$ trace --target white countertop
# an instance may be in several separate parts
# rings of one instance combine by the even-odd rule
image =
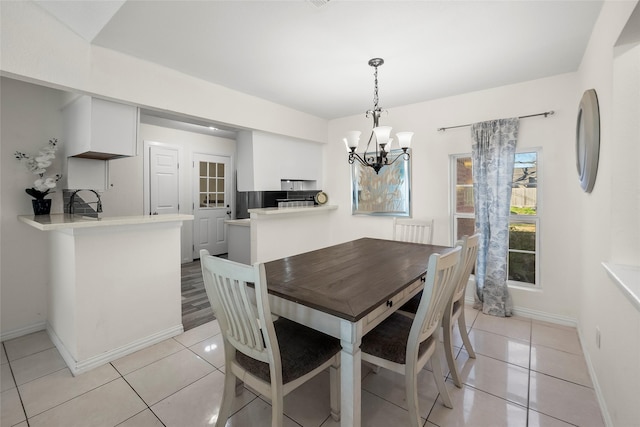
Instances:
[[[623,265],[607,262],[603,262],[602,264],[610,277],[623,293],[636,308],[640,312],[640,266],[635,266]]]
[[[326,211],[335,210],[339,207],[336,205],[316,205],[314,206],[291,207],[281,208],[263,208],[249,209],[248,212],[252,215],[256,214],[261,215],[280,215],[308,213]]]
[[[26,215],[18,216],[19,220],[39,230],[46,231],[77,228],[86,228],[125,225],[144,224],[193,220],[193,215],[177,214],[128,216],[106,217],[97,219],[84,216],[67,214],[52,214],[50,215]]]
[[[247,218],[245,219],[225,220],[224,223],[227,224],[235,226],[242,226],[249,227],[250,225],[250,219]]]

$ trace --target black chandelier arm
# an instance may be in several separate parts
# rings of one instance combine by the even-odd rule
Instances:
[[[386,158],[378,156],[372,156],[367,158],[365,153],[364,156],[366,157],[361,157],[358,153],[354,152],[350,152],[348,160],[349,164],[353,164],[356,160],[362,165],[366,167],[370,167],[377,166],[381,167],[387,164],[386,162]]]
[[[349,154],[349,158],[348,160],[349,164],[353,164],[355,160],[359,160],[357,161],[364,166],[370,166],[370,164],[358,154],[355,152],[350,152]]]
[[[402,153],[397,156],[390,162],[387,156],[390,152],[385,151],[383,155],[377,156],[371,156],[371,162],[367,161],[365,153],[365,158],[361,157],[358,153],[354,152],[350,152],[348,160],[349,164],[353,164],[357,160],[361,165],[366,166],[373,167],[378,166],[376,172],[383,166],[391,165],[396,162],[399,158],[403,158],[403,160],[410,160],[410,153],[408,153],[406,149],[403,149],[403,153]]]
[[[403,158],[405,161],[410,159],[410,154],[408,153],[406,148],[404,148],[403,151],[403,153],[398,155],[394,160],[389,163],[386,163],[386,165],[391,165],[396,162],[399,158]],[[389,153],[391,152],[386,152]]]

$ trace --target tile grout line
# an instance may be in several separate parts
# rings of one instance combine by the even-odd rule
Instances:
[[[528,395],[527,398],[527,406],[520,403],[513,401],[501,396],[492,393],[475,386],[464,383],[462,385],[502,400],[510,404],[519,406],[523,408],[528,412]],[[506,361],[495,358],[481,353],[476,353],[482,356],[502,363],[523,369],[528,369],[519,365]],[[459,353],[461,353],[464,346],[464,344],[459,348]],[[488,333],[492,333],[492,332],[481,330],[483,329],[476,329]],[[497,335],[504,336],[499,334],[494,334]],[[470,328],[473,330],[473,327]]]
[[[26,409],[25,411],[25,415],[28,425],[30,425],[29,420],[46,413],[47,412],[70,402],[78,398],[96,390],[100,388],[117,380],[119,378],[115,378],[102,384],[96,386],[79,394],[72,397],[49,408],[30,417],[26,416]],[[59,370],[54,372],[59,372]],[[24,410],[24,404],[23,407]],[[67,369],[69,368],[64,368]],[[22,403],[22,398],[21,401]]]
[[[164,427],[166,427],[166,425],[142,397],[122,374],[113,364],[111,361],[110,363],[113,368],[120,376],[120,377],[131,389],[139,398],[143,402],[146,407],[156,418]],[[124,422],[136,416],[144,411],[144,408],[143,410],[133,415],[126,420],[122,421]],[[114,426],[115,427],[118,425]]]
[[[533,322],[532,320],[530,330],[529,360],[529,372],[528,381],[527,400],[527,404],[526,425],[529,426],[529,416],[531,409],[530,401],[531,395],[531,376],[532,372],[538,374],[547,376],[571,383],[577,385],[582,385],[570,381],[541,372],[531,369],[532,360],[533,344]],[[570,425],[575,425],[568,421],[556,417],[536,410],[536,412]],[[556,350],[562,351],[564,350],[555,349],[552,347],[544,346],[542,347],[550,348]]]
[[[229,416],[227,422],[236,414],[246,407],[251,403],[258,399],[264,403],[272,408],[272,405],[269,401],[265,400],[264,396],[258,393],[257,393],[255,398],[253,399],[245,405]],[[283,407],[283,416],[300,427],[305,427],[304,425],[299,423],[296,419],[285,413]],[[330,414],[320,425],[320,427],[332,416]],[[250,390],[248,389],[245,387],[246,390]]]
[[[366,389],[362,388],[362,392],[368,393],[398,408],[403,411],[408,413],[408,409],[406,409],[394,402],[390,400],[386,399],[386,398]],[[429,416],[430,416],[437,403],[440,396],[439,391],[431,408],[428,412],[426,417],[424,427],[429,420]],[[363,380],[370,375],[377,375],[373,370],[369,372],[365,376],[361,378],[361,388],[362,386],[362,380]],[[424,368],[420,370],[422,371],[429,372],[433,376],[433,372]],[[385,369],[384,367],[380,369]],[[328,419],[330,418],[330,414]]]
[[[13,370],[13,367],[11,366],[11,362],[9,359],[6,349],[5,342],[2,342],[2,349],[4,352],[7,358],[7,362],[16,390],[16,392],[18,395],[24,416],[27,427],[31,426],[30,425],[29,419],[27,416],[26,411],[20,390],[17,384]]]
[[[71,401],[79,397],[96,390],[101,387],[111,383],[117,380],[119,378],[115,378],[114,380],[108,381],[93,388],[77,395],[72,398],[58,404],[50,408],[31,417],[33,418],[62,405]],[[126,379],[122,374],[113,364],[113,362],[108,362],[116,372],[121,379],[125,381],[127,384],[141,400],[146,406],[163,425],[165,425],[155,413],[152,409],[147,403],[137,392],[133,387]],[[29,419],[26,413],[26,409],[22,400],[22,397],[16,383],[16,388],[18,392],[28,426],[30,426]],[[61,370],[68,369],[66,366],[65,368],[52,372],[53,373],[58,372]],[[178,342],[185,349],[190,350],[189,348]],[[9,361],[9,366],[11,370],[13,377],[13,370]],[[161,360],[171,355],[167,355],[158,360]],[[133,372],[143,368],[142,367],[132,371]],[[40,377],[33,380],[34,381],[38,379],[44,377]],[[15,382],[15,376],[14,378],[14,384]],[[2,344],[4,345],[4,341]],[[138,414],[134,414],[134,416]],[[6,354],[6,347],[5,352]]]
[[[490,392],[468,384],[463,384],[472,389],[477,390],[481,392],[497,398],[503,400],[509,404],[517,405],[525,409],[527,414],[527,426],[528,424],[529,395],[529,390],[527,390],[527,403],[528,404],[524,405],[515,401],[510,400],[504,397],[496,395]],[[490,356],[481,353],[477,353],[484,357],[513,366],[519,368],[524,369],[530,372],[530,370],[522,366]],[[476,331],[480,331],[520,341],[519,339],[510,337],[506,335],[498,334],[494,332],[488,331],[481,329],[476,329]],[[475,324],[478,315],[483,312],[480,311],[474,320],[473,324]],[[529,341],[529,353],[531,350],[531,346]],[[459,352],[462,352],[463,344],[460,348]],[[469,328],[473,331],[473,325]],[[528,376],[528,382],[530,379],[530,373]],[[529,333],[531,338],[531,328]],[[531,363],[529,359],[529,368]]]
[[[18,384],[14,376],[14,381],[16,385],[16,389],[19,386],[23,386],[31,382],[38,380],[47,376],[58,372],[65,369],[69,369],[65,362],[64,366],[58,369],[31,379],[21,384]],[[54,346],[49,348],[42,350],[36,352],[13,360],[9,362],[9,363],[18,361],[50,350],[55,349],[58,351],[56,347]],[[13,373],[13,367],[12,369],[12,375]],[[5,351],[6,354],[6,348]]]
[[[115,366],[111,363],[112,366],[120,376],[141,400],[156,418],[160,421],[162,425],[166,427],[166,425],[159,416],[153,409],[145,400],[126,379]],[[154,404],[155,405],[165,400],[197,382],[214,372],[212,371],[199,378],[179,389],[170,394]],[[222,372],[216,366],[201,357],[190,348],[181,343],[173,338],[178,344],[184,347],[183,350],[178,350],[180,351],[187,350],[194,355],[204,362],[213,367],[215,371]],[[172,354],[163,357],[149,364],[135,370],[129,373],[129,374],[150,365],[151,364],[175,354],[177,353],[170,353]],[[133,415],[132,417],[139,414],[140,412]],[[205,341],[203,340],[198,342]]]

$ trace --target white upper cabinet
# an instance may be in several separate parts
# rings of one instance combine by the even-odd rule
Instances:
[[[63,145],[67,158],[72,156],[91,159],[108,160],[123,157],[136,155],[136,142],[139,117],[137,107],[113,102],[87,96],[81,96],[63,108],[63,113],[65,124],[65,140]]]
[[[240,131],[237,137],[237,155],[238,159],[237,174],[237,191],[281,191],[281,180],[315,181],[314,189],[322,185],[323,144],[279,135],[253,131]]]

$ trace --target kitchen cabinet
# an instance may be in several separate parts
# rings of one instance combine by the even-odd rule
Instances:
[[[136,155],[136,145],[139,116],[137,107],[105,100],[88,96],[80,96],[66,106],[63,110],[65,137],[63,148],[67,157],[78,157],[91,159],[106,160]]]
[[[323,144],[315,142],[302,140],[285,136],[255,131],[240,131],[237,137],[237,153],[238,157],[237,176],[237,191],[280,191],[282,187],[281,180],[294,180],[307,182],[306,186],[320,188],[322,179]]]

